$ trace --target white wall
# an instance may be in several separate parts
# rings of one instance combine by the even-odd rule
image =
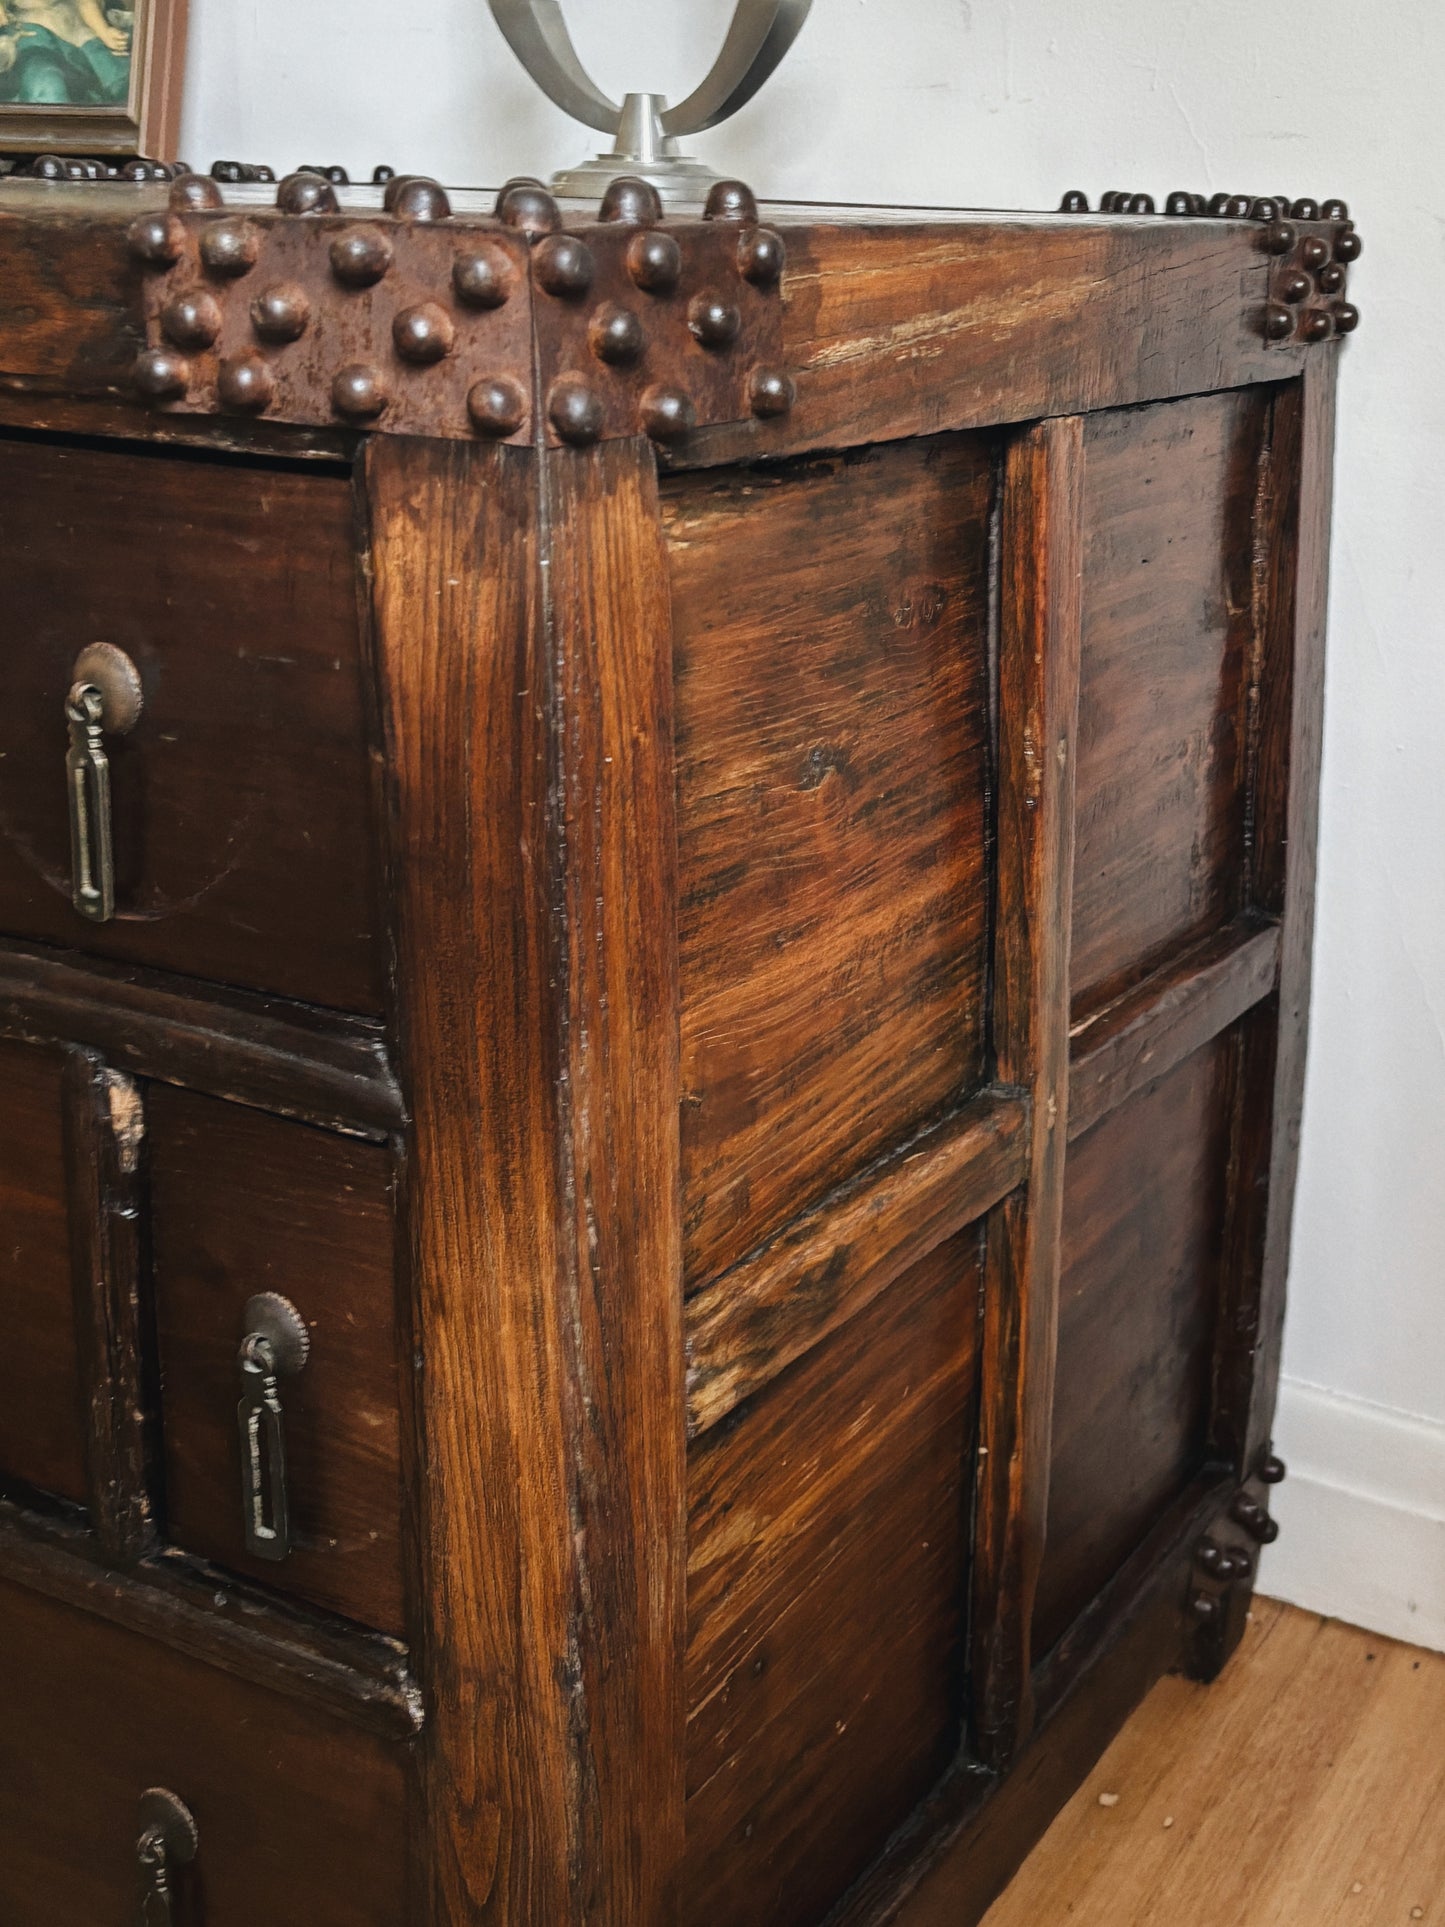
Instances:
[[[1445,1647],[1445,559],[1445,172],[1440,130],[1445,77],[1445,10],[1434,0],[1274,0],[863,0],[818,0],[797,47],[771,86],[735,121],[697,144],[708,160],[770,194],[1044,209],[1067,187],[1346,195],[1367,243],[1350,288],[1365,320],[1345,353],[1332,604],[1317,979],[1280,1443],[1298,1475],[1279,1497],[1285,1535],[1266,1566],[1266,1584],[1304,1602]],[[184,150],[199,165],[219,155],[287,164],[341,160],[357,174],[379,161],[473,185],[553,168],[595,150],[596,138],[553,111],[522,74],[478,0],[195,0]],[[585,59],[604,88],[688,92],[720,41],[732,0],[568,0],[567,12]]]

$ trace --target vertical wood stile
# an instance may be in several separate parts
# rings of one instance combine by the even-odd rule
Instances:
[[[147,1470],[139,1301],[139,1171],[145,1121],[139,1089],[131,1078],[106,1066],[99,1054],[74,1047],[66,1052],[63,1092],[68,1201],[77,1343],[84,1403],[88,1496],[91,1521],[105,1558],[121,1568],[133,1565],[153,1544],[154,1520]]]
[[[584,454],[558,450],[543,457],[560,758],[561,904],[566,930],[563,1182],[575,1279],[578,1409],[572,1496],[587,1612],[579,1628],[578,1666],[590,1724],[598,1836],[579,1919],[657,1927],[677,1918],[683,1845],[686,1483],[672,618],[654,455],[647,441],[612,441]]]
[[[1070,417],[1046,420],[1021,434],[1006,451],[1003,482],[999,659],[998,894],[995,957],[994,1034],[998,1080],[1030,1090],[1033,1100],[1028,1180],[988,1219],[972,1644],[975,1740],[988,1765],[1004,1767],[1032,1726],[1030,1629],[1046,1526],[1057,1327],[1069,1040],[1069,962],[1074,836],[1074,778],[1081,638],[1083,420]]]
[[[418,1376],[406,1500],[416,1537],[412,1638],[427,1711],[418,1762],[412,1915],[419,1927],[575,1918],[572,1890],[591,1829],[591,1796],[577,1759],[586,1732],[576,1679],[577,1580],[568,1507],[571,1351],[557,1233],[556,1070],[548,868],[548,669],[539,612],[535,458],[528,453],[382,436],[368,442],[363,479],[372,581],[372,637],[385,753],[395,928],[394,1028],[411,1121],[403,1198]]]
[[[1281,389],[1276,397],[1256,542],[1262,576],[1259,687],[1253,779],[1250,905],[1282,923],[1277,995],[1252,1012],[1243,1027],[1238,1061],[1214,1417],[1214,1445],[1242,1477],[1252,1472],[1267,1447],[1276,1403],[1299,1145],[1311,985],[1324,689],[1324,660],[1338,355],[1334,352],[1312,361],[1302,379]]]
[[[670,617],[651,449],[638,442],[555,456],[379,437],[366,450],[364,487],[396,921],[396,1042],[412,1117],[403,1183],[418,1363],[410,1502],[416,1520],[414,1641],[428,1716],[420,1747],[414,1914],[434,1927],[533,1921],[660,1926],[674,1916],[682,1836],[682,1652],[685,1542]]]

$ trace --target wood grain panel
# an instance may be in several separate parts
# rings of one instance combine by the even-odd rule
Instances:
[[[1294,376],[1310,352],[1298,344],[1266,344],[1260,324],[1271,269],[1253,224],[1156,219],[1147,223],[1053,214],[1009,215],[859,207],[767,209],[764,218],[782,229],[788,250],[784,319],[785,358],[798,379],[798,405],[782,420],[719,426],[688,437],[686,460],[718,463],[1089,412]]]
[[[340,1008],[379,1013],[382,1001],[358,639],[351,495],[342,477],[302,469],[0,439],[0,489],[5,511],[7,700],[0,714],[0,929],[122,961],[156,965]],[[113,923],[90,925],[72,910],[63,705],[80,648],[107,641],[132,657],[145,687],[145,709],[130,736],[109,736],[118,912]]]
[[[401,1485],[391,1157],[388,1150],[179,1090],[154,1086],[149,1105],[155,1309],[162,1379],[167,1538],[174,1544],[386,1632],[404,1630],[399,1530]],[[281,1384],[295,1548],[280,1565],[257,1560],[245,1551],[236,1414],[240,1385],[237,1362],[247,1299],[271,1290],[291,1299],[312,1333],[305,1370]]]
[[[0,1043],[0,1280],[0,1315],[5,1335],[0,1351],[0,1474],[82,1504],[87,1500],[86,1435],[72,1286],[62,1101],[63,1058],[57,1053]]]
[[[684,1919],[708,1927],[802,1927],[820,1917],[947,1764],[958,1741],[962,1707],[965,1542],[977,1364],[979,1237],[970,1229],[947,1242],[693,1448],[690,1461],[688,1848]]]
[[[1034,1622],[1034,1657],[1041,1660],[1204,1462],[1206,1446],[1213,1338],[1219,1303],[1222,1222],[1227,1167],[1230,1036],[1226,1034],[1126,1103],[1070,1147],[1065,1177],[1063,1263],[1047,1541]]]
[[[789,470],[677,481],[664,494],[676,641],[685,1263],[691,1290],[978,1081],[983,1066],[986,549],[992,478],[990,449],[980,441],[939,438]]]
[[[403,1751],[305,1708],[177,1655],[163,1646],[7,1585],[0,1587],[0,1640],[8,1656],[5,1718],[0,1723],[0,1915],[9,1927],[65,1927],[133,1922],[139,1915],[141,1884],[136,1858],[138,1799],[146,1788],[164,1786],[188,1804],[197,1824],[201,1848],[193,1868],[177,1876],[177,1925],[205,1919],[206,1927],[251,1927],[256,1921],[306,1922],[308,1927],[397,1927],[406,1918]]]
[[[1072,956],[1074,1015],[1079,1018],[1155,966],[1169,950],[1222,924],[1243,907],[1248,686],[1255,609],[1252,528],[1270,394],[1245,391],[1094,417],[1085,436],[1083,630],[1077,785],[1078,817]]]

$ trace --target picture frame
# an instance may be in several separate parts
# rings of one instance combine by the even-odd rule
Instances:
[[[174,159],[178,136],[187,21],[187,0],[0,0],[0,155],[55,153],[69,157]]]

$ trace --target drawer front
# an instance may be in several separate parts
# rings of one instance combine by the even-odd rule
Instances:
[[[23,1483],[80,1503],[86,1498],[84,1427],[67,1217],[65,1142],[62,1111],[63,1061],[59,1054],[0,1042],[0,1299],[0,1479]]]
[[[158,1787],[175,1795],[195,1821],[197,1855],[173,1875],[174,1927],[400,1927],[405,1920],[404,1758],[397,1748],[78,1612],[0,1584],[0,1643],[6,1655],[6,1707],[0,1726],[0,1919],[9,1927],[138,1927],[145,1891],[137,1852],[143,1792]]]
[[[381,996],[350,491],[344,476],[232,462],[70,448],[0,439],[0,497],[3,501],[5,702],[0,703],[0,931],[345,1009],[379,1012]],[[125,653],[137,673],[144,705],[129,732],[101,731],[108,773],[115,916],[95,923],[74,909],[66,705],[80,651],[99,641]]]
[[[393,1177],[390,1153],[382,1148],[180,1090],[152,1087],[148,1107],[155,1318],[162,1380],[166,1532],[171,1543],[386,1633],[403,1631],[399,1390],[394,1285]],[[251,1301],[266,1293],[281,1297],[300,1315],[310,1345],[303,1365],[275,1377],[292,1550],[281,1560],[256,1555],[247,1533],[252,1458],[239,1421],[241,1400],[258,1389],[240,1366]],[[275,1509],[274,1433],[262,1426],[255,1436],[261,1503],[268,1524]]]

